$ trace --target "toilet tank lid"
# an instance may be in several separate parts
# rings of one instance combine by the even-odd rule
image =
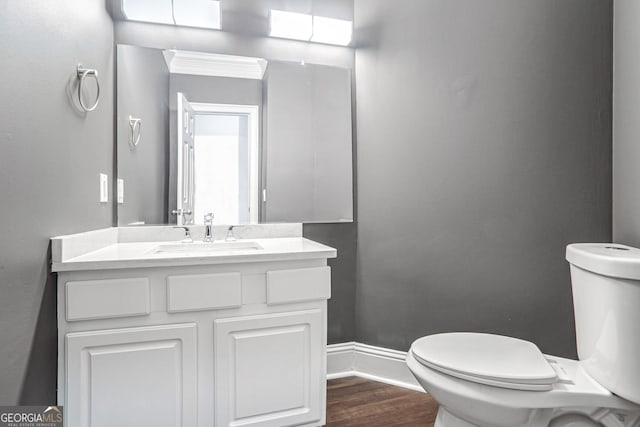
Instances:
[[[461,332],[430,335],[419,339],[412,344],[411,351],[419,359],[435,369],[442,370],[457,376],[456,373],[463,374],[464,378],[479,382],[483,379],[506,384],[512,384],[548,386],[556,382],[558,378],[556,373],[537,346],[533,343],[515,338],[491,334]]]
[[[566,251],[566,258],[568,262],[582,269],[606,276],[635,280],[640,280],[640,249],[620,244],[606,243],[575,243],[567,246]]]

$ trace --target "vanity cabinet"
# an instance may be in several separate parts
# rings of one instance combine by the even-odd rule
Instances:
[[[326,387],[326,302],[330,295],[330,271],[325,258],[314,259],[227,264],[58,272],[58,310],[59,348],[58,404],[65,406],[65,426],[70,427],[134,426],[139,427],[321,426],[325,421]]]

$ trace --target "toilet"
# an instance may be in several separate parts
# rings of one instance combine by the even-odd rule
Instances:
[[[461,332],[430,335],[417,339],[412,345],[405,362],[420,384],[440,404],[435,427],[640,427],[640,249],[616,244],[584,244],[570,244],[565,253],[570,265],[579,361],[543,354],[535,344],[515,338],[489,334]]]

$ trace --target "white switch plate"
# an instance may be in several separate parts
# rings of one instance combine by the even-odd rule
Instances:
[[[100,173],[102,174],[99,175],[100,181],[100,203],[107,203],[108,201],[108,175]]]
[[[117,179],[117,203],[119,204],[123,204],[124,202],[124,180],[122,179]]]

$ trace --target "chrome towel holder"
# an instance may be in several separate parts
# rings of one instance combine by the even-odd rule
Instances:
[[[81,107],[85,112],[90,112],[96,109],[100,98],[100,86],[98,78],[98,71],[94,69],[90,69],[84,68],[81,64],[77,64],[77,78],[79,79],[78,88],[78,100]],[[83,85],[87,76],[93,77],[95,79],[96,85],[97,90],[96,97],[94,104],[90,107],[85,104],[83,99],[82,94]]]
[[[129,120],[130,132],[129,143],[132,149],[136,148],[141,138],[141,124],[142,122],[141,118],[135,118],[129,115]]]

